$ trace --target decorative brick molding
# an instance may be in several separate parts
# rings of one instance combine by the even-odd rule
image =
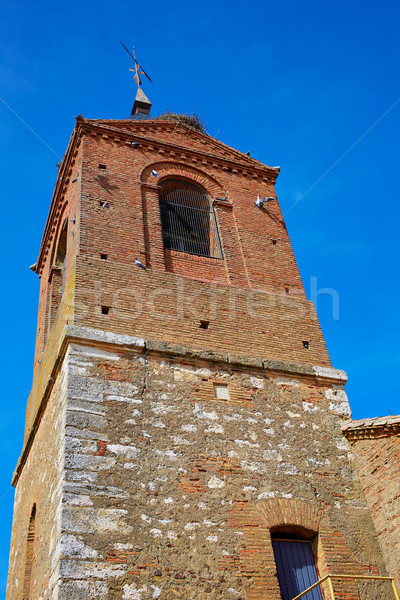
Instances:
[[[382,437],[384,438],[392,436],[400,436],[400,415],[389,415],[389,416],[347,421],[342,425],[342,430],[344,434],[349,441],[353,441],[359,439],[378,438]]]
[[[225,194],[223,187],[213,178],[203,171],[183,163],[173,161],[175,162],[156,162],[146,166],[142,172],[140,178],[142,184],[151,184],[154,180],[152,173],[153,170],[157,171],[159,175],[158,181],[168,177],[180,177],[197,183],[203,188],[212,199],[224,196]]]

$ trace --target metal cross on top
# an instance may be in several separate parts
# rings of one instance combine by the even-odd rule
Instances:
[[[153,83],[151,79],[140,64],[138,62],[136,59],[135,49],[133,46],[133,55],[118,37],[119,41],[134,61],[134,69],[130,68],[129,70],[133,72],[134,72],[134,80],[136,84],[137,84],[139,88],[142,84],[141,80],[140,75],[145,75],[150,82],[151,83]]]

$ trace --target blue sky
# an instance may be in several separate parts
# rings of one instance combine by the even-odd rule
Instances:
[[[397,300],[400,291],[398,239],[399,197],[398,189],[400,110],[398,66],[400,62],[398,38],[400,3],[393,1],[372,2],[356,0],[327,3],[314,0],[234,3],[225,1],[135,3],[117,0],[112,3],[71,1],[67,3],[14,1],[2,4],[0,30],[0,172],[2,184],[1,252],[3,268],[3,400],[1,407],[2,470],[0,476],[0,506],[3,517],[0,538],[0,598],[4,598],[13,500],[10,481],[22,444],[25,405],[31,383],[39,282],[28,266],[35,262],[57,173],[57,155],[63,156],[77,114],[92,118],[123,118],[129,116],[135,92],[129,58],[117,41],[118,36],[130,47],[134,42],[139,58],[155,83],[143,88],[153,103],[153,115],[168,110],[198,114],[212,136],[272,166],[281,165],[276,191],[284,214],[361,138],[358,144],[287,214],[286,221],[307,293],[310,298],[312,277],[319,288],[333,288],[339,296],[339,320],[333,320],[330,296],[318,297],[318,311],[333,365],[348,371],[350,381],[347,387],[354,418],[399,412],[397,376],[400,360]],[[41,143],[20,118],[46,143]]]

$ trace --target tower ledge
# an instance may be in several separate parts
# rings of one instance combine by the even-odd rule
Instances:
[[[320,383],[326,385],[338,384],[343,386],[347,381],[347,375],[344,371],[330,367],[310,366],[271,359],[264,359],[227,352],[216,352],[209,350],[202,350],[171,343],[110,332],[71,325],[66,325],[62,333],[57,330],[57,334],[54,345],[50,343],[46,348],[41,367],[42,373],[38,373],[27,404],[35,407],[36,411],[30,427],[25,434],[24,446],[13,476],[12,485],[16,486],[43,414],[46,408],[47,399],[56,380],[57,374],[70,344],[74,344],[101,349],[106,351],[131,352],[143,355],[162,356],[177,360],[184,359],[185,363],[190,363],[197,366],[205,362],[231,369],[240,370],[266,372],[271,376],[301,379],[306,382]],[[344,408],[340,413],[349,416],[347,399]]]

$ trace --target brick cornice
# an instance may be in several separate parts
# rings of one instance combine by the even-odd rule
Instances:
[[[363,439],[370,439],[385,438],[393,436],[400,436],[400,423],[396,424],[390,425],[371,427],[366,427],[351,429],[342,429],[344,436],[350,441],[355,441]]]
[[[264,165],[260,162],[253,159],[249,158],[249,162],[245,160],[240,152],[214,140],[212,141],[221,145],[224,149],[228,149],[236,158],[224,157],[209,151],[189,148],[179,144],[158,139],[150,136],[141,132],[130,131],[102,123],[97,123],[83,120],[82,125],[83,129],[88,132],[95,132],[99,135],[106,136],[119,142],[123,139],[127,142],[136,141],[140,141],[143,147],[147,146],[156,151],[161,149],[170,151],[175,154],[178,152],[213,162],[222,168],[227,167],[251,174],[263,177],[274,183],[279,173],[276,169]],[[194,135],[197,133],[189,129],[187,130]]]
[[[44,231],[37,261],[36,271],[40,277],[42,275],[44,260],[48,253],[52,238],[52,230],[56,227],[62,213],[63,207],[63,201],[72,172],[72,167],[80,144],[82,132],[81,129],[81,121],[82,117],[77,117],[77,121],[69,142],[68,146],[60,165],[59,172],[54,190],[49,212]]]
[[[347,439],[351,441],[359,439],[367,439],[394,436],[400,436],[400,415],[389,415],[382,417],[367,418],[359,420],[348,420],[342,424],[342,430]]]
[[[199,131],[181,122],[178,123],[167,119],[163,120],[158,118],[151,118],[145,121],[137,121],[130,119],[121,120],[105,119],[92,120],[80,117],[82,122],[101,126],[103,125],[112,127],[118,131],[125,131],[129,132],[135,129],[141,130],[146,129],[152,129],[157,132],[161,130],[173,132],[182,129],[186,135],[199,140],[200,142],[237,156],[247,164],[254,164],[265,167],[263,163],[252,157],[237,150],[204,132]],[[276,167],[272,169],[279,174],[279,168]]]

